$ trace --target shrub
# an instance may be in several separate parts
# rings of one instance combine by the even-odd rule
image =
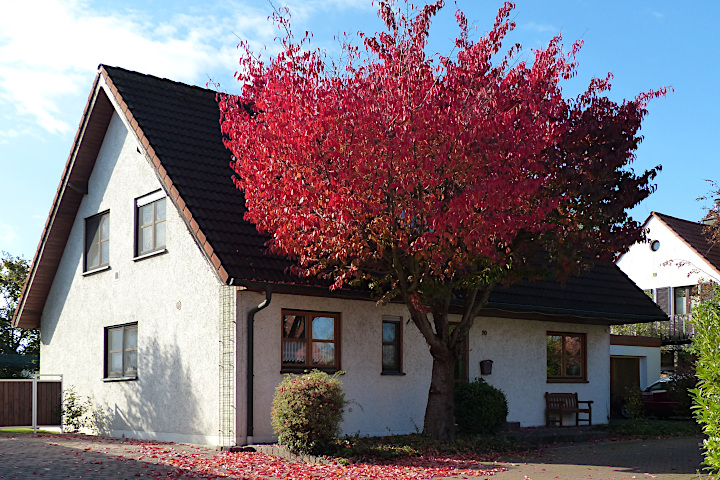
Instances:
[[[696,375],[699,380],[697,387],[690,390],[693,400],[693,407],[695,419],[702,425],[703,431],[708,438],[704,440],[703,444],[705,463],[711,472],[720,472],[720,347],[720,288],[715,286],[713,290],[714,295],[694,308],[692,318],[696,333],[693,339],[692,350],[697,357],[696,368]]]
[[[338,372],[331,376],[325,373],[315,370],[302,376],[287,375],[277,388],[273,401],[271,415],[272,426],[280,444],[287,446],[290,452],[304,454],[323,454],[331,449],[333,441],[338,436],[346,402]]]
[[[483,378],[476,378],[473,382],[457,384],[455,388],[455,418],[460,432],[468,434],[494,434],[504,426],[508,412],[507,399],[502,391],[490,385]]]
[[[92,409],[92,403],[90,398],[78,396],[75,391],[75,387],[71,385],[63,394],[60,411],[62,419],[62,424],[64,429],[71,432],[77,432],[84,428],[90,427],[92,422],[88,415]]]
[[[621,414],[626,418],[635,420],[647,417],[646,416],[646,411],[642,399],[642,390],[636,386],[631,387],[626,387],[624,394],[624,399],[621,408]]]

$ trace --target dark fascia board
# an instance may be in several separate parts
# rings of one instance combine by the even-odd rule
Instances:
[[[86,191],[88,180],[114,110],[109,99],[102,89],[97,74],[90,93],[67,161],[37,248],[26,279],[12,323],[14,327],[30,328],[35,329],[39,328],[42,311],[58,267],[81,201]]]

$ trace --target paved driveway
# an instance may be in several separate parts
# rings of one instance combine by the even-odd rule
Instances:
[[[321,479],[330,477],[343,478],[351,473],[342,474],[341,467],[333,467],[332,476],[316,469],[309,475],[302,465],[260,454],[229,454],[235,457],[224,456],[212,449],[198,446],[145,442],[98,437],[71,435],[56,435],[4,434],[0,431],[0,479],[26,479],[33,478],[56,479],[112,479],[165,478],[186,479],[209,478]],[[707,479],[698,473],[702,459],[698,445],[700,437],[679,437],[642,441],[596,442],[550,447],[526,457],[503,458],[501,462],[482,466],[495,471],[490,480],[530,479],[535,480],[565,480],[588,479],[595,480],[655,478],[661,480]],[[366,475],[351,474],[355,480],[381,478],[369,469]],[[406,478],[403,473],[389,473],[382,478]],[[442,477],[460,479],[468,476]],[[226,469],[229,464],[234,470]]]
[[[526,476],[534,480],[568,480],[583,479],[600,480],[641,479],[676,480],[707,479],[708,475],[700,475],[702,456],[699,444],[703,440],[699,437],[677,437],[669,438],[613,442],[607,441],[582,443],[545,448],[541,453],[529,456],[504,459],[508,463],[499,463],[509,470],[497,474],[492,478],[499,480],[522,479]]]

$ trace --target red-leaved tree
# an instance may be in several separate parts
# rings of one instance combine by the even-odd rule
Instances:
[[[454,57],[429,56],[426,51],[430,21],[443,5],[441,0],[408,14],[392,0],[378,2],[386,32],[363,37],[363,48],[345,46],[342,63],[329,61],[323,51],[309,49],[309,35],[295,42],[286,17],[276,14],[274,19],[285,31],[280,54],[264,62],[245,44],[236,78],[242,85],[240,95],[218,95],[226,146],[232,151],[236,186],[244,191],[247,207],[246,219],[271,236],[270,249],[297,260],[300,275],[333,277],[333,289],[352,281],[365,282],[383,302],[398,298],[405,302],[413,321],[428,343],[433,365],[423,432],[443,441],[454,438],[453,368],[473,322],[495,286],[550,274],[560,277],[579,272],[594,261],[608,259],[641,237],[640,226],[625,213],[649,194],[658,167],[637,175],[627,168],[641,139],[637,134],[649,99],[666,91],[648,92],[619,105],[602,95],[609,89],[609,79],[594,79],[585,93],[574,99],[563,99],[559,83],[574,76],[579,42],[565,53],[558,35],[528,63],[518,59],[519,44],[496,62],[503,38],[515,25],[508,19],[514,5],[507,3],[500,9],[492,30],[476,41],[471,40],[463,13],[457,12],[459,32]],[[454,328],[449,323],[450,306],[461,307],[462,316]]]

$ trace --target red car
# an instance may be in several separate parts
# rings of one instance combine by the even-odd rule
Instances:
[[[686,388],[693,388],[696,381],[695,376],[669,376],[660,379],[645,388],[641,393],[641,397],[645,412],[650,415],[661,418],[672,416],[690,416],[689,408],[690,402]],[[630,418],[627,408],[627,402],[623,402],[621,412],[624,417]]]

